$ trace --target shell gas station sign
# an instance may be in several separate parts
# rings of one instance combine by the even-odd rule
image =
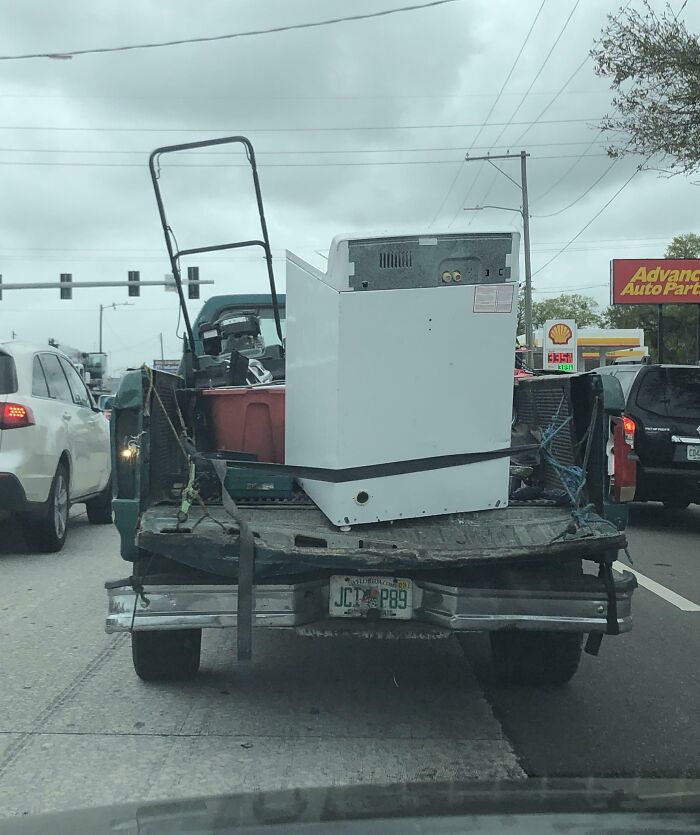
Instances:
[[[544,324],[543,369],[569,372],[576,372],[578,365],[577,334],[577,328],[575,320],[547,320]]]
[[[700,259],[614,259],[611,263],[611,304],[653,304],[657,305],[693,303],[700,304]]]

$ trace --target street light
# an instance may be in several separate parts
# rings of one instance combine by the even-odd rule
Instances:
[[[133,304],[128,302],[123,303],[114,303],[107,305],[100,304],[99,309],[99,353],[102,353],[103,337],[103,311],[106,309],[115,309],[120,306],[133,306]]]

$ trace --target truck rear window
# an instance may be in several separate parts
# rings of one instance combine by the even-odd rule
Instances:
[[[669,417],[692,419],[700,419],[700,368],[667,368],[665,369],[650,369],[642,381],[637,396],[637,405],[653,413]]]
[[[0,352],[0,394],[10,394],[17,391],[17,381],[15,365],[13,358],[6,354]]]

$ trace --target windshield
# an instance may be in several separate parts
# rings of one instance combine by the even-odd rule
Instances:
[[[469,781],[505,798],[538,781],[567,780],[567,790],[594,792],[601,781],[686,780],[646,794],[676,800],[700,777],[700,415],[698,315],[700,299],[700,0],[72,0],[5,0],[0,7],[0,831],[5,819],[118,803],[134,820],[111,819],[112,835],[182,830],[169,800],[211,809],[224,793],[243,794],[264,825],[319,813],[332,830],[345,805],[336,794],[307,804],[305,788],[374,788],[396,796],[408,813],[437,787]],[[403,835],[421,826],[384,819]],[[609,805],[624,814],[626,800],[616,793]],[[223,808],[219,831],[236,825]]]
[[[637,402],[639,406],[653,413],[669,417],[700,421],[700,369],[667,368],[663,369],[650,369],[644,377],[637,392]]]
[[[14,359],[10,356],[0,352],[0,394],[7,394],[14,393],[17,389],[17,382]]]

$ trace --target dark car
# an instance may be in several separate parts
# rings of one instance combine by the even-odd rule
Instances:
[[[625,414],[626,432],[634,437],[634,448],[638,457],[636,501],[659,500],[669,508],[684,509],[691,503],[700,503],[700,366],[681,365],[631,364],[610,365],[596,370],[599,374],[611,374],[620,381],[626,401]]]

